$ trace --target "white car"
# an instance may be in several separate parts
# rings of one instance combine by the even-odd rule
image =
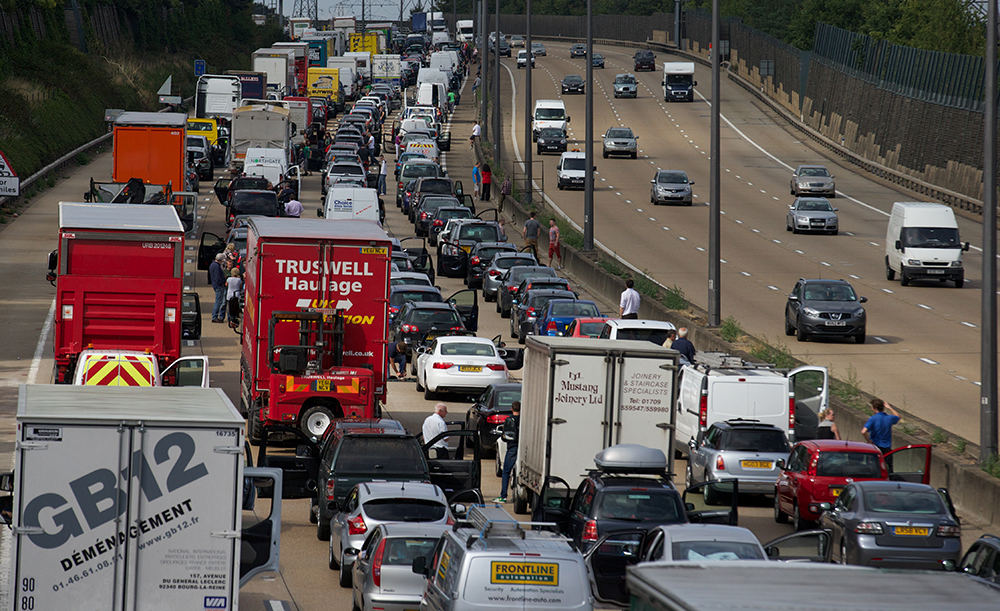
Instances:
[[[490,339],[465,336],[444,336],[436,339],[427,347],[419,347],[416,362],[417,392],[423,390],[427,399],[432,399],[435,392],[458,392],[464,394],[479,393],[492,384],[504,383],[508,381],[508,367]]]
[[[528,56],[527,51],[523,50],[518,52],[516,60],[516,68],[523,68],[527,66]],[[534,67],[535,65],[535,55],[531,55],[531,66]]]

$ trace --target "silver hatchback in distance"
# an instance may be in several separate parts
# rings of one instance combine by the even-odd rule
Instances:
[[[631,156],[633,159],[637,158],[637,137],[629,127],[611,127],[605,134],[603,138],[603,157],[607,158],[611,155],[619,155],[623,154]]]
[[[790,205],[786,218],[786,230],[794,233],[805,232],[827,232],[833,235],[837,235],[839,228],[839,219],[836,213],[838,209],[832,206],[827,199],[815,197],[799,197]]]
[[[790,449],[785,432],[775,426],[751,420],[736,419],[712,424],[699,441],[692,438],[689,442],[689,458],[686,473],[686,483],[688,487],[699,483],[731,479],[738,479],[740,493],[774,493],[774,484],[780,473],[776,461],[788,458]],[[706,503],[711,503],[706,488]]]
[[[499,289],[503,276],[510,267],[528,265],[534,266],[538,264],[533,254],[529,252],[521,252],[517,253],[496,253],[490,265],[484,272],[482,278],[482,288],[484,301],[493,302],[497,301]]]
[[[411,524],[399,524],[393,523],[380,525],[372,531],[364,543],[352,569],[352,594],[353,608],[368,611],[379,609],[387,611],[403,611],[418,609],[426,584],[426,577],[413,573],[412,564],[417,557],[424,556],[428,565],[432,561],[434,549],[442,533],[453,528],[449,525]]]
[[[651,182],[651,190],[650,201],[655,205],[677,203],[691,207],[693,195],[691,187],[696,183],[689,181],[686,172],[675,170],[658,170]]]

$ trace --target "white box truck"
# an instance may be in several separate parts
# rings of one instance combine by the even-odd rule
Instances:
[[[287,109],[267,104],[260,106],[243,106],[234,112],[232,123],[231,144],[232,157],[229,171],[234,175],[242,171],[246,155],[250,148],[278,149],[288,151],[290,147],[291,127],[290,113]]]
[[[458,20],[456,23],[456,37],[459,42],[472,42],[475,34],[474,30],[475,28],[474,20]]]
[[[283,95],[292,95],[298,90],[295,69],[295,49],[262,48],[255,51],[252,55],[252,71],[266,73],[267,91],[275,91]]]
[[[536,499],[549,477],[559,477],[572,490],[576,489],[588,469],[593,468],[594,455],[609,446],[631,443],[661,450],[669,457],[668,471],[672,472],[673,406],[676,399],[676,380],[679,358],[678,352],[644,341],[529,336],[525,349],[516,478],[512,477],[515,512],[522,513]]]
[[[402,89],[401,57],[397,54],[379,54],[372,57],[372,75],[373,83],[383,83],[391,85],[398,90]]]
[[[231,75],[205,75],[199,77],[196,85],[195,108],[195,118],[221,118],[230,119],[234,110],[239,106],[242,93],[242,85],[239,76]]]
[[[956,288],[962,288],[964,284],[964,269],[962,254],[970,249],[969,242],[963,244],[960,240],[959,230],[953,209],[943,204],[920,202],[894,202],[886,234],[885,251],[886,277],[892,281],[899,273],[901,285],[906,286],[913,280],[953,281]]]
[[[344,88],[344,94],[347,99],[355,99],[360,88],[357,67],[357,63],[354,58],[340,57],[333,57],[327,59],[327,68],[335,68],[339,70],[339,79]]]
[[[694,101],[694,88],[698,84],[694,80],[695,66],[694,62],[664,62],[662,87],[665,101]]]
[[[280,489],[280,469],[244,469],[244,420],[220,389],[41,385],[21,385],[17,410],[10,583],[13,609],[100,609],[110,611],[201,609],[238,610],[239,586],[257,572],[278,570],[280,523],[280,494],[275,495],[269,517],[243,531],[243,510],[253,503],[255,486],[245,484],[244,475],[273,480],[272,492]]]

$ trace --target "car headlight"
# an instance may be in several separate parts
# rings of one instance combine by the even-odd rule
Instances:
[[[808,217],[802,216],[797,216],[795,221],[802,223],[806,223],[809,221]]]
[[[540,144],[545,144],[545,140],[542,138],[538,138],[537,142]]]
[[[907,265],[914,266],[920,266],[921,264],[920,260],[916,260],[910,259],[912,260],[907,260]]]
[[[815,317],[819,315],[818,311],[812,308],[808,307],[803,307],[801,310],[802,313],[806,315],[811,317]]]
[[[808,183],[804,181],[798,181],[797,184],[800,187],[807,187],[808,185]]]
[[[961,260],[956,260],[951,262],[951,266],[954,267],[962,267],[963,264]]]
[[[862,308],[859,308],[853,312],[852,313],[853,316],[859,318],[865,315],[865,310],[862,306]]]
[[[567,142],[567,140],[565,139],[561,139],[560,142],[560,144],[566,144]]]

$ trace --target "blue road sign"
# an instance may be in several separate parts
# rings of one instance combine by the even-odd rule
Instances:
[[[203,76],[206,72],[206,64],[205,60],[194,60],[194,72],[195,76]]]

